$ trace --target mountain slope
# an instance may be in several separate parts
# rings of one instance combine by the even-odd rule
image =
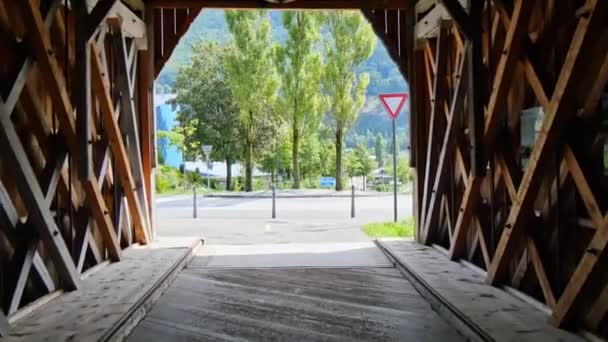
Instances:
[[[354,128],[357,133],[364,134],[367,130],[387,134],[390,130],[390,120],[384,111],[377,98],[378,94],[385,93],[409,91],[409,88],[382,43],[378,41],[377,47],[370,58],[359,68],[359,72],[366,72],[370,74],[370,83],[368,90],[366,103]],[[203,10],[199,16],[193,22],[189,30],[180,41],[157,80],[157,87],[168,90],[172,85],[176,75],[181,65],[188,64],[192,46],[201,40],[208,41],[227,42],[230,38],[223,10]],[[272,35],[274,40],[279,42],[284,41],[287,33],[282,24],[280,11],[270,11],[269,15],[272,26]],[[406,127],[409,115],[409,110],[405,110],[399,118],[398,127]]]

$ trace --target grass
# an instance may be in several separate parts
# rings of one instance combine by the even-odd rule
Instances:
[[[374,238],[393,237],[398,237],[413,238],[414,232],[414,222],[413,218],[410,218],[405,221],[397,222],[373,223],[367,224],[363,227],[363,231],[370,237]]]

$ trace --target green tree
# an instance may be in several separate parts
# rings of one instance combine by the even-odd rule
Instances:
[[[226,75],[235,100],[240,110],[240,119],[243,126],[243,150],[245,169],[245,191],[252,191],[252,174],[256,155],[261,156],[263,143],[273,135],[276,124],[273,119],[276,96],[279,85],[273,54],[272,41],[270,31],[270,24],[266,11],[230,11],[225,12],[226,19],[231,37],[231,43],[234,47],[227,55],[225,61]]]
[[[301,146],[301,142],[318,129],[323,108],[323,97],[319,90],[322,73],[322,58],[316,46],[320,38],[319,29],[318,15],[313,13],[300,11],[287,11],[282,14],[283,27],[287,30],[287,39],[283,44],[276,47],[276,62],[281,81],[280,97],[278,101],[278,113],[289,128],[291,134],[292,156],[292,172],[293,188],[300,188],[300,161],[299,154]]]
[[[375,168],[375,164],[371,158],[367,148],[366,148],[364,144],[360,144],[347,155],[347,172],[348,176],[353,177],[366,177],[370,175]]]
[[[329,117],[332,123],[336,154],[336,190],[342,190],[342,152],[345,133],[352,127],[365,101],[365,96],[370,77],[366,72],[357,76],[357,70],[360,65],[371,56],[376,44],[376,36],[368,23],[359,12],[345,11],[334,11],[326,16],[327,28],[331,38],[327,43],[325,48],[326,64],[324,79],[324,90],[328,97],[329,107]]]
[[[384,139],[381,133],[377,133],[375,140],[375,144],[374,147],[375,157],[379,167],[383,167],[384,161],[384,154],[385,144]]]
[[[177,118],[181,124],[179,129],[183,129],[189,123],[193,124],[192,139],[197,142],[186,150],[195,157],[202,156],[201,145],[213,145],[211,159],[225,161],[227,170],[226,190],[232,190],[232,182],[231,165],[240,158],[241,148],[239,138],[243,130],[240,120],[240,113],[227,81],[225,69],[222,62],[229,52],[226,47],[221,47],[215,43],[209,43],[201,42],[193,48],[192,63],[180,69],[174,85],[174,90],[177,95],[173,103],[179,107]],[[168,138],[172,140],[179,139],[179,135]]]

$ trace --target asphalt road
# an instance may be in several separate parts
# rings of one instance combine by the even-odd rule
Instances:
[[[268,198],[220,198],[198,197],[198,218],[193,218],[192,196],[178,196],[166,198],[159,198],[156,203],[157,235],[164,237],[201,237],[206,241],[202,253],[195,263],[208,266],[229,267],[321,266],[328,267],[344,266],[385,265],[389,263],[375,247],[370,239],[361,229],[365,223],[393,221],[393,200],[392,196],[362,197],[356,199],[356,219],[350,219],[350,198],[337,197],[313,198],[277,198],[277,219],[271,219],[272,200]],[[408,195],[398,196],[399,219],[404,219],[412,215],[412,197]]]

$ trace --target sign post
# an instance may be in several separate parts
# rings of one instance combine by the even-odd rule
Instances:
[[[210,164],[209,162],[210,156],[212,149],[212,145],[204,145],[202,148],[205,155],[207,167],[207,181],[208,189],[211,190],[210,185]]]
[[[394,206],[394,222],[397,222],[398,218],[397,211],[397,152],[396,129],[396,120],[408,97],[408,94],[404,93],[398,93],[396,94],[383,94],[379,95],[379,99],[387,112],[392,119],[393,147],[393,184]]]

